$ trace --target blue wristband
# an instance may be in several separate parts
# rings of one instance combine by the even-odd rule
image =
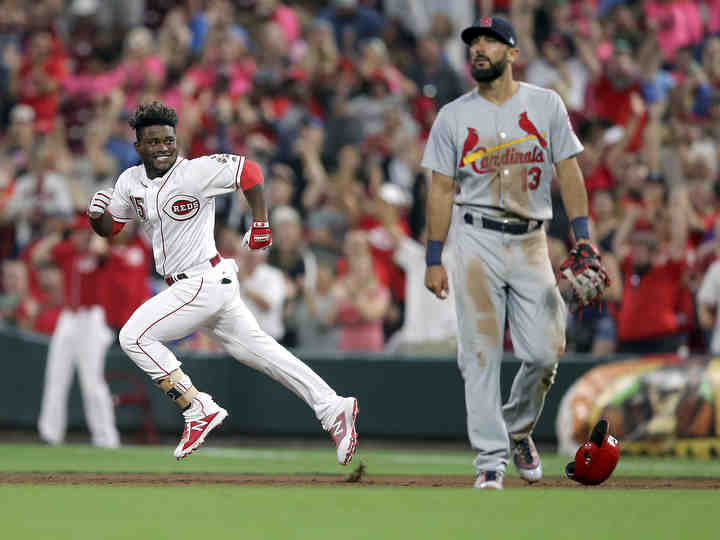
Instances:
[[[576,242],[582,239],[589,239],[589,234],[588,217],[577,217],[571,221],[571,225],[574,235]]]
[[[436,266],[442,264],[441,259],[442,252],[443,248],[443,242],[437,241],[428,240],[426,248],[426,266]]]

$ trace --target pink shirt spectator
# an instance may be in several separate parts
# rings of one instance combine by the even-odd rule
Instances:
[[[350,351],[381,352],[384,347],[384,337],[382,323],[382,318],[375,321],[364,321],[359,312],[349,300],[342,300],[337,309],[338,321],[341,327],[341,335],[338,347],[340,351]],[[375,297],[379,295],[389,296],[389,292],[387,288],[378,285],[368,296]]]
[[[156,55],[151,55],[138,60],[127,60],[118,67],[126,97],[125,108],[132,111],[137,105],[144,91],[147,90],[149,82],[155,82],[154,87],[158,88],[162,88],[166,74],[166,63],[162,58]]]
[[[656,22],[658,26],[658,37],[664,58],[668,60],[673,59],[677,49],[692,44],[700,42],[703,36],[703,24],[698,3],[691,0],[671,0],[666,2],[650,1],[644,3],[645,14],[648,20]]]
[[[66,93],[71,95],[80,93],[90,95],[103,95],[120,86],[123,80],[123,72],[117,69],[114,69],[110,71],[98,73],[71,73],[63,82],[63,86]]]
[[[242,96],[249,91],[252,85],[252,78],[257,68],[255,62],[250,59],[235,63],[230,67],[230,77],[229,90],[230,96],[234,98]],[[204,64],[197,64],[189,69],[185,77],[192,85],[194,92],[210,89],[214,86],[218,73],[218,67]]]
[[[720,32],[720,0],[706,0],[705,2],[708,13],[707,18],[707,31],[710,33],[716,33]]]
[[[291,45],[300,37],[300,26],[297,15],[293,9],[287,6],[281,4],[276,9],[272,17],[272,21],[279,25],[282,29],[285,35],[288,44]]]

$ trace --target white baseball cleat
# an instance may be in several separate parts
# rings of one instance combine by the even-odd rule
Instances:
[[[514,442],[513,455],[513,461],[520,476],[529,483],[533,483],[539,481],[542,477],[542,468],[539,454],[536,448],[532,437],[530,436]]]
[[[503,490],[503,479],[504,473],[500,471],[483,471],[478,474],[474,485],[474,489],[482,489]]]
[[[204,443],[206,437],[212,430],[220,425],[229,414],[223,407],[216,412],[198,420],[187,421],[180,441],[174,452],[174,456],[179,460],[189,455],[200,446]]]
[[[346,465],[351,461],[357,447],[357,435],[355,423],[359,410],[356,399],[352,397],[342,398],[342,403],[331,424],[327,430],[330,434],[337,448],[337,459],[339,464]]]

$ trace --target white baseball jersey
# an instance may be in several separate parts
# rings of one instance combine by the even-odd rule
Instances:
[[[216,154],[189,160],[179,156],[171,168],[161,177],[149,179],[142,164],[125,170],[118,178],[108,210],[115,221],[124,222],[139,220],[152,240],[156,271],[165,277],[181,272],[207,261],[218,254],[214,238],[215,204],[214,197],[237,190],[245,161],[244,155]]]
[[[572,157],[584,149],[572,129],[566,108],[556,92],[520,82],[518,91],[505,103],[498,105],[487,100],[474,90],[445,105],[438,113],[426,145],[422,166],[454,178],[456,182],[455,203],[462,205],[475,205],[499,208],[529,219],[547,220],[552,218],[550,185],[553,177],[553,164]]]

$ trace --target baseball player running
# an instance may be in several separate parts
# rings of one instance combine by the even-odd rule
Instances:
[[[203,327],[237,360],[270,376],[294,392],[310,406],[325,430],[329,431],[336,445],[338,462],[344,465],[350,462],[358,444],[355,423],[358,412],[357,399],[350,397],[340,397],[320,377],[263,331],[239,296],[236,263],[218,256],[214,240],[215,197],[241,188],[252,211],[254,220],[242,243],[250,249],[267,249],[273,244],[263,191],[263,176],[258,165],[243,156],[223,154],[188,159],[178,156],[175,127],[177,122],[176,112],[157,101],[137,108],[129,123],[136,131],[135,147],[142,160],[142,165],[129,168],[120,175],[113,190],[100,190],[90,200],[88,212],[92,228],[101,236],[115,235],[128,221],[139,220],[152,238],[156,268],[170,286],[144,303],[135,311],[119,332],[119,341],[124,351],[182,411],[185,421],[184,432],[173,454],[180,460],[199,447],[211,431],[222,423],[228,414],[210,395],[196,388],[176,357],[163,343],[183,337]]]
[[[434,122],[421,165],[433,171],[427,206],[429,237],[426,252],[426,287],[441,299],[449,293],[447,274],[440,257],[452,221],[455,248],[454,289],[459,328],[458,361],[465,384],[468,431],[472,446],[478,453],[474,463],[477,473],[475,488],[501,490],[511,442],[513,461],[521,476],[530,483],[542,477],[541,462],[531,435],[556,372],[559,356],[564,352],[566,307],[559,292],[549,258],[543,222],[552,218],[550,186],[555,169],[565,207],[570,217],[576,245],[560,272],[570,281],[579,307],[591,303],[601,295],[608,282],[595,248],[589,242],[587,193],[575,156],[584,149],[571,128],[564,104],[555,92],[513,80],[511,66],[518,56],[515,32],[508,20],[486,16],[460,34],[470,51],[471,71],[478,87],[443,107]],[[508,402],[502,405],[499,382],[506,317],[509,324],[515,355],[523,361],[512,386]]]

